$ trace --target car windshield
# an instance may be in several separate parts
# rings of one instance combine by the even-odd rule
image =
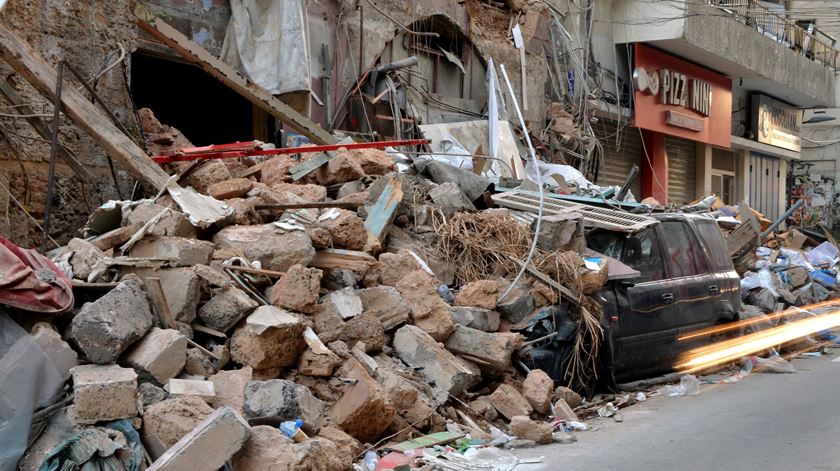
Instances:
[[[587,239],[587,245],[590,249],[615,259],[620,260],[624,241],[626,240],[626,234],[607,230],[595,229],[588,234]]]

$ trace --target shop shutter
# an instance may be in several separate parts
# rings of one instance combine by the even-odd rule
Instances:
[[[749,205],[763,214],[767,219],[774,220],[780,216],[783,211],[779,203],[780,192],[784,192],[784,181],[786,177],[781,175],[781,164],[780,159],[751,151],[749,172],[750,196]]]
[[[680,205],[692,202],[696,199],[696,142],[668,136],[666,140],[666,150],[668,158],[668,172],[669,176],[668,189],[669,203]]]
[[[602,146],[604,151],[602,168],[596,183],[602,186],[622,186],[633,165],[639,166],[640,170],[639,174],[631,185],[630,189],[637,202],[641,200],[642,178],[641,174],[642,164],[642,144],[640,130],[624,122],[621,126],[621,132],[618,133],[619,124],[613,121],[602,120],[592,127]]]

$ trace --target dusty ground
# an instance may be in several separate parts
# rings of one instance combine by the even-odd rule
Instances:
[[[678,398],[658,396],[622,411],[623,423],[607,419],[589,421],[592,431],[575,433],[579,442],[568,445],[552,445],[516,451],[519,457],[545,457],[541,465],[520,465],[516,470],[694,470],[729,469],[770,471],[799,469],[820,470],[840,470],[840,449],[836,442],[840,429],[840,409],[837,400],[840,389],[840,349],[829,349],[829,356],[792,360],[798,372],[794,374],[755,373],[735,384],[703,386],[699,396]]]

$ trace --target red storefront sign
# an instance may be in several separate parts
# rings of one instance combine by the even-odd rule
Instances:
[[[634,70],[635,127],[727,148],[731,146],[732,86],[730,79],[686,61],[641,44],[636,44]]]

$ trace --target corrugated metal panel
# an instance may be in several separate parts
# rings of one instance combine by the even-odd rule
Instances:
[[[696,199],[695,191],[696,173],[696,143],[692,141],[671,137],[666,137],[666,151],[668,159],[668,172],[669,176],[668,187],[668,191],[669,203],[684,204],[689,203]]]
[[[770,220],[774,220],[782,214],[779,205],[779,193],[785,190],[782,188],[784,177],[780,175],[781,165],[779,159],[754,152],[751,152],[749,169],[750,197],[749,203],[752,208],[757,210]]]
[[[604,186],[611,185],[621,186],[634,164],[642,168],[642,144],[639,129],[623,123],[619,134],[618,130],[618,122],[602,120],[592,127],[603,148],[604,152],[603,167],[597,183]],[[641,200],[642,177],[640,172],[631,186],[630,189],[637,201]]]

